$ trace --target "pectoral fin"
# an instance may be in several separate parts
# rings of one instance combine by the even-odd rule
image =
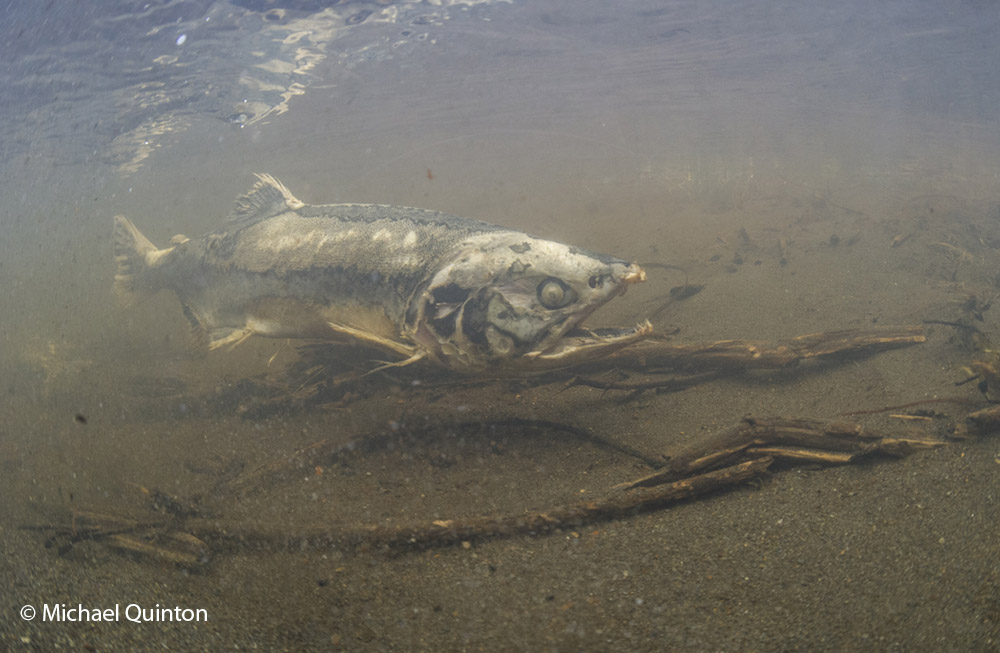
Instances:
[[[338,334],[343,335],[363,345],[393,352],[408,358],[408,359],[423,353],[416,347],[349,326],[332,322],[328,322],[329,327]]]
[[[426,358],[427,354],[424,350],[419,350],[407,359],[400,361],[390,363],[386,362],[362,375],[362,377],[385,369],[402,367],[410,365]]]
[[[246,326],[242,328],[226,329],[218,329],[214,331],[220,332],[218,336],[213,336],[208,345],[208,350],[214,350],[228,345],[230,349],[234,348],[248,339],[255,333],[252,327]]]

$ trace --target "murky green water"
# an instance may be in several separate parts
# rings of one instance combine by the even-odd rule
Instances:
[[[378,550],[218,551],[196,571],[86,541],[45,548],[48,533],[19,527],[63,525],[85,510],[148,518],[153,489],[194,503],[203,519],[297,533],[321,525],[385,524],[542,509],[600,493],[645,471],[633,459],[561,435],[494,425],[510,417],[570,423],[650,453],[759,414],[834,418],[845,412],[947,397],[930,425],[874,415],[865,424],[903,434],[943,430],[986,401],[962,370],[984,350],[950,326],[929,326],[924,346],[787,374],[736,375],[680,393],[639,396],[513,382],[445,385],[431,372],[338,396],[340,403],[269,412],[257,405],[296,357],[293,343],[259,339],[231,351],[192,356],[184,346],[187,326],[175,299],[165,294],[124,309],[112,300],[111,216],[125,214],[155,243],[215,230],[259,171],[277,176],[307,203],[366,202],[418,206],[489,221],[637,261],[681,266],[704,291],[672,306],[654,324],[685,343],[730,338],[769,341],[828,330],[939,320],[965,323],[996,342],[1000,252],[999,12],[991,3],[645,2],[180,2],[10,6],[3,14],[0,238],[0,407],[0,539],[3,549],[0,635],[8,648],[193,649],[658,650],[991,650],[1000,638],[996,440],[967,441],[884,465],[786,471],[756,486],[657,513],[537,537],[519,536],[393,556]],[[58,623],[20,617],[21,606],[59,603],[96,608],[166,605],[208,610],[208,624]],[[280,460],[319,441],[344,442],[367,433],[405,433],[351,459],[304,464],[250,493],[219,490],[235,474]],[[633,324],[659,308],[680,274],[651,266],[650,280],[592,317],[593,325]],[[487,426],[469,433],[453,426],[471,419]]]

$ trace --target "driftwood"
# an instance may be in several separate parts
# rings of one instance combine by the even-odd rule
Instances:
[[[612,391],[626,391],[633,397],[646,391],[677,392],[731,373],[753,370],[774,370],[794,367],[806,361],[862,357],[890,349],[921,343],[926,339],[921,325],[844,330],[804,335],[775,343],[758,341],[728,340],[704,343],[675,343],[661,335],[636,343],[601,360],[523,380],[527,383],[540,384],[563,382],[567,387],[586,386]],[[258,406],[264,413],[286,401],[306,401],[328,405],[342,403],[346,388],[359,388],[356,384],[373,384],[386,379],[357,370],[333,375],[329,370],[338,369],[345,364],[363,367],[369,363],[366,359],[345,361],[344,355],[358,355],[357,351],[314,343],[298,348],[304,359],[292,368],[286,391]],[[421,388],[428,389],[458,384],[467,385],[470,381],[414,366],[380,371],[380,375],[396,379],[402,385],[413,386],[406,381],[419,380]],[[618,378],[604,378],[605,373],[614,373]]]
[[[567,530],[663,507],[743,483],[763,473],[771,463],[771,458],[763,457],[652,488],[641,488],[627,492],[616,492],[602,498],[556,507],[549,510],[456,519],[427,521],[393,526],[363,525],[338,528],[322,528],[291,533],[278,529],[271,530],[235,525],[226,525],[209,520],[197,520],[184,525],[191,533],[221,551],[239,552],[254,551],[296,551],[353,548],[372,549],[408,549],[450,545],[488,538],[526,534],[540,534],[561,530]]]
[[[890,349],[924,342],[926,337],[920,325],[897,327],[882,327],[865,330],[855,329],[809,334],[772,344],[758,341],[728,340],[698,344],[676,344],[658,339],[644,341],[614,354],[607,362],[618,366],[684,369],[778,369],[793,366],[810,359],[826,359],[841,356],[863,356]]]
[[[679,453],[666,456],[671,462],[654,473],[615,487],[606,496],[541,511],[422,522],[389,526],[366,525],[292,533],[233,525],[225,526],[210,520],[190,520],[186,525],[190,532],[219,550],[242,551],[308,550],[352,547],[400,549],[440,546],[480,539],[568,530],[655,509],[733,487],[763,474],[778,460],[788,464],[845,464],[867,456],[882,454],[899,457],[918,450],[944,446],[946,442],[927,439],[899,438],[866,430],[861,424],[784,418],[748,419]]]
[[[539,534],[562,530],[568,531],[588,525],[656,509],[737,486],[763,474],[777,462],[788,466],[798,464],[844,464],[877,454],[901,456],[917,450],[945,446],[945,441],[896,437],[867,430],[861,424],[784,418],[746,419],[732,428],[665,457],[670,461],[659,470],[611,489],[605,496],[544,510],[389,525],[348,525],[289,530],[255,526],[202,517],[193,511],[179,511],[170,519],[139,520],[92,512],[76,512],[70,527],[51,529],[50,543],[60,543],[62,552],[81,540],[96,540],[123,552],[189,567],[205,564],[211,553],[242,553],[341,549],[382,550],[418,549],[521,534]],[[266,480],[274,469],[252,470],[232,486],[244,491],[255,482]],[[1000,428],[1000,410],[990,414],[991,429]],[[975,412],[969,419],[971,424],[984,424],[984,418]]]
[[[856,329],[809,334],[776,343],[739,340],[726,340],[707,343],[674,343],[663,337],[656,337],[635,344],[604,359],[580,367],[568,381],[566,387],[581,386],[630,392],[626,400],[651,390],[657,392],[676,392],[729,374],[755,370],[776,370],[792,368],[811,360],[831,360],[863,357],[887,350],[921,343],[927,340],[921,325],[896,327],[882,327],[865,330]],[[609,371],[618,372],[620,379],[601,379],[601,374]],[[631,375],[642,375],[637,380]]]
[[[604,496],[546,510],[388,525],[353,525],[299,529],[262,528],[203,517],[197,511],[184,509],[183,502],[156,492],[146,492],[162,508],[167,502],[171,516],[144,521],[91,512],[76,513],[70,525],[44,529],[52,534],[48,542],[65,551],[75,543],[90,538],[126,552],[186,566],[198,566],[208,560],[208,552],[295,551],[332,548],[401,549],[440,546],[479,539],[565,530],[654,509],[740,485],[777,465],[816,464],[844,464],[875,455],[903,456],[915,450],[944,446],[944,440],[904,438],[869,430],[857,423],[782,418],[746,419],[737,425],[661,457],[643,457],[627,447],[615,446],[618,451],[639,457],[654,471],[613,488]],[[676,345],[657,340],[617,355],[606,363],[615,368],[731,369],[784,368],[805,360],[862,355],[924,341],[924,336],[919,326],[861,331],[842,331],[804,336],[773,345],[743,341],[725,341],[702,345]],[[353,451],[377,445],[382,434],[353,440],[346,446],[319,442],[226,482],[216,491],[241,493],[274,481],[276,477],[306,465],[335,462],[346,449]],[[956,433],[959,438],[1000,430],[1000,406],[974,412]],[[587,429],[545,421],[512,419],[494,423],[521,428],[544,427],[609,445]],[[591,380],[587,384],[608,389],[642,390],[646,387]],[[687,378],[701,382],[715,374],[694,374]]]
[[[108,514],[89,512],[74,512],[72,526],[67,528],[27,527],[32,529],[53,531],[46,546],[58,545],[61,553],[67,553],[74,544],[87,540],[96,541],[123,552],[185,567],[196,567],[209,562],[209,553],[237,553],[358,549],[408,549],[450,545],[488,538],[526,534],[541,534],[578,527],[663,507],[743,483],[765,472],[773,460],[766,456],[652,488],[646,487],[626,492],[615,492],[603,498],[557,507],[551,510],[447,520],[437,520],[390,526],[368,525],[305,529],[292,532],[278,528],[254,527],[217,520],[194,518],[178,522],[136,520]]]
[[[878,453],[900,456],[916,450],[944,446],[943,441],[925,439],[899,438],[868,431],[860,424],[845,422],[822,422],[815,420],[779,418],[762,419],[746,418],[740,424],[708,438],[702,438],[685,449],[673,455],[664,468],[618,487],[631,488],[655,485],[725,466],[729,466],[745,459],[755,459],[764,456],[793,463],[846,464],[863,457]]]

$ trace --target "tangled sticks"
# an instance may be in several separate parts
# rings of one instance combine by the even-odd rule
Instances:
[[[601,496],[544,510],[380,525],[361,524],[290,529],[240,523],[202,516],[198,511],[185,509],[182,501],[154,491],[148,493],[161,510],[157,519],[130,519],[95,512],[77,513],[69,526],[44,529],[51,534],[49,541],[64,550],[82,539],[96,540],[129,553],[188,566],[203,565],[212,554],[333,549],[406,550],[448,545],[472,540],[566,530],[659,508],[740,485],[776,467],[800,464],[843,464],[878,455],[902,456],[919,449],[944,446],[945,440],[899,437],[872,431],[857,423],[781,418],[745,418],[738,424],[657,459],[643,458],[653,472],[614,487]],[[805,336],[773,345],[728,340],[704,345],[674,345],[656,341],[634,351],[623,352],[607,363],[617,369],[640,370],[647,375],[679,370],[730,370],[785,367],[810,359],[861,355],[924,341],[920,327],[866,331],[842,331]],[[378,447],[379,436],[359,436],[346,445],[321,442],[230,479],[217,490],[223,495],[266,487],[293,470],[334,463],[346,452]],[[1000,412],[993,407],[971,414],[963,431],[972,435],[1000,429]],[[555,429],[597,441],[599,437],[579,427],[527,420],[506,420],[507,427]]]
[[[379,549],[426,548],[480,539],[575,529],[591,524],[664,507],[738,485],[763,474],[777,462],[797,463],[846,464],[867,456],[882,454],[898,456],[920,449],[943,446],[943,441],[895,438],[868,432],[858,424],[839,422],[827,424],[809,420],[772,419],[762,420],[744,419],[740,424],[673,457],[667,465],[651,474],[613,488],[606,496],[539,511],[482,516],[465,519],[432,520],[387,526],[363,525],[333,530],[322,528],[307,532],[270,531],[233,525],[221,527],[218,522],[199,520],[187,522],[188,531],[216,550],[291,550],[363,547]]]

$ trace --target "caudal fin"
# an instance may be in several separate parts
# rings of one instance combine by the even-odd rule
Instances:
[[[161,253],[135,226],[130,220],[121,215],[114,217],[113,246],[117,268],[114,280],[114,291],[117,298],[126,305],[133,302],[137,294],[143,294],[154,289],[150,276],[153,262],[160,258],[155,255]]]

